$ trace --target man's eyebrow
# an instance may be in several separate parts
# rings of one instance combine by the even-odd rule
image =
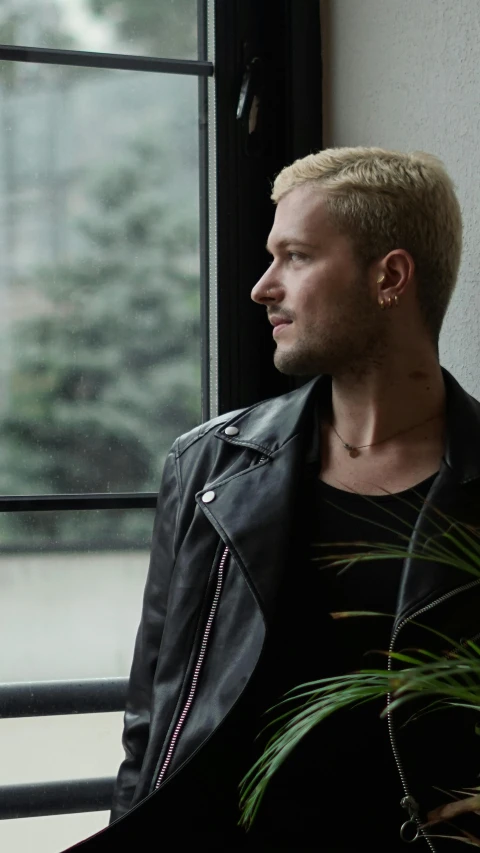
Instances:
[[[289,244],[293,244],[299,246],[303,246],[307,248],[316,249],[314,248],[318,248],[312,244],[306,242],[295,238],[285,238],[274,244],[279,248],[283,248]],[[268,253],[272,254],[268,241],[265,246]]]

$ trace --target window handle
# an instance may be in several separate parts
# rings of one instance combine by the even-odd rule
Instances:
[[[240,121],[244,121],[248,120],[250,124],[252,108],[254,105],[254,98],[257,93],[260,64],[259,58],[255,56],[246,67],[243,76],[237,107],[236,118]],[[249,133],[254,132],[250,128]]]

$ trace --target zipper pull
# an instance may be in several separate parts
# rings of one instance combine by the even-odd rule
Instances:
[[[401,807],[407,810],[409,814],[409,819],[401,826],[400,833],[400,837],[404,842],[411,843],[417,840],[420,834],[419,823],[419,808],[418,804],[412,796],[408,795],[403,798],[400,803]]]

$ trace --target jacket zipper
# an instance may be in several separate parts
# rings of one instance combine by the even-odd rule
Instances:
[[[401,826],[400,835],[405,842],[412,842],[417,840],[420,834],[424,837],[432,853],[436,853],[436,849],[431,841],[420,827],[419,806],[410,792],[403,766],[399,756],[393,724],[392,714],[388,714],[388,727],[391,745],[405,794],[401,801],[401,806],[409,812],[409,819]],[[480,579],[471,582],[444,595],[419,610],[399,623],[392,637],[389,653],[388,666],[388,671],[392,671],[392,660],[391,656],[399,631],[410,621],[441,603],[457,594],[480,584]],[[392,696],[390,692],[387,696],[387,707],[391,706]],[[415,829],[415,836],[408,839],[408,831]]]
[[[158,775],[155,786],[156,791],[162,782],[171,760],[179,737],[184,724],[193,702],[195,695],[201,670],[205,656],[209,637],[216,612],[223,584],[225,564],[229,553],[229,549],[225,548],[219,564],[216,588],[213,599],[208,618],[204,631],[200,650],[194,671],[189,693],[188,697],[177,723],[170,741],[165,760]]]

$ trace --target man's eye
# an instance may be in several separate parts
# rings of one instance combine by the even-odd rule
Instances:
[[[288,255],[289,259],[295,262],[297,260],[301,260],[303,257],[304,256],[299,253],[295,252],[288,252]]]

